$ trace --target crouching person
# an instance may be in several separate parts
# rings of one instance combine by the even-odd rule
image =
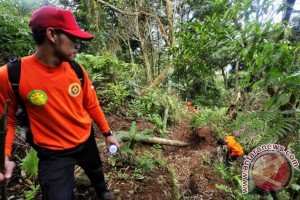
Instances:
[[[244,151],[242,146],[235,140],[234,136],[225,136],[227,137],[218,140],[218,145],[226,145],[228,149],[228,150],[226,154],[226,162],[229,163],[233,161],[237,160],[237,158],[242,157],[244,155]]]

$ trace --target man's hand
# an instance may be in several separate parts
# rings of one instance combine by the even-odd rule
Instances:
[[[10,179],[12,176],[13,170],[15,167],[15,163],[12,161],[10,161],[8,156],[5,156],[5,171],[4,173],[0,172],[0,182],[2,182],[6,180],[6,179]]]
[[[120,148],[120,144],[119,143],[115,137],[111,135],[112,136],[109,136],[105,137],[106,147],[107,150],[111,144],[115,144],[118,148],[119,149]]]

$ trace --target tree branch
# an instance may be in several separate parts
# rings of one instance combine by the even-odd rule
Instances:
[[[132,12],[124,11],[116,7],[105,1],[101,0],[97,0],[97,2],[101,3],[110,8],[124,15],[136,16],[143,15],[147,16],[154,19],[157,23],[160,31],[165,42],[168,47],[170,46],[170,43],[167,37],[165,29],[160,19],[155,15],[154,14],[143,11],[136,12]]]

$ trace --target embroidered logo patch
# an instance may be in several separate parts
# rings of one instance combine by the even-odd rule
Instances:
[[[29,103],[35,106],[44,106],[46,103],[48,99],[48,98],[45,92],[40,90],[35,90],[31,91],[27,96],[27,100],[28,98]]]
[[[76,83],[72,83],[72,85],[71,83],[68,89],[69,94],[73,97],[77,97],[80,93],[81,89],[80,84]]]

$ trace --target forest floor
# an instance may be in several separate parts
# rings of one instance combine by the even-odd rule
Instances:
[[[216,188],[216,184],[230,185],[218,177],[212,166],[205,163],[206,159],[216,160],[217,150],[215,134],[210,131],[209,127],[200,127],[194,130],[191,130],[188,122],[183,122],[170,128],[170,133],[167,139],[180,140],[191,144],[187,147],[163,146],[160,156],[165,160],[166,167],[156,167],[153,171],[138,174],[142,174],[142,176],[137,177],[137,172],[129,166],[123,165],[116,167],[112,167],[109,163],[110,155],[106,152],[105,147],[100,145],[104,141],[101,135],[96,133],[100,148],[100,152],[103,163],[104,172],[107,180],[108,186],[115,194],[118,200],[133,200],[137,199],[142,200],[172,200],[177,198],[184,199],[199,200],[203,199],[208,200],[223,200],[228,199],[226,193]],[[21,200],[23,196],[24,191],[30,189],[30,184],[26,182],[22,176],[18,166],[14,173],[14,176],[7,186],[8,196],[10,199]],[[94,191],[91,186],[83,186],[82,183],[78,182],[75,190],[76,200],[96,200]],[[120,130],[129,131],[132,122],[120,117],[112,116],[107,118],[111,127],[115,132]],[[149,129],[154,129],[153,125],[144,121],[137,121],[138,131]],[[144,151],[151,150],[152,146],[148,144],[140,144],[136,146],[135,151]],[[41,196],[39,192],[34,199],[40,200]]]

